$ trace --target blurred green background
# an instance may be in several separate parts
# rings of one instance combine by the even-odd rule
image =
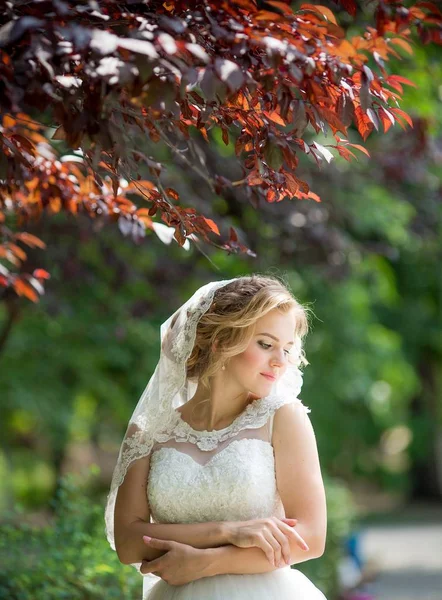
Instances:
[[[165,246],[152,231],[140,246],[127,241],[114,227],[59,215],[28,228],[48,243],[48,251],[32,253],[30,261],[52,272],[46,295],[38,305],[5,295],[0,301],[0,518],[2,522],[0,584],[0,598],[102,598],[140,598],[141,579],[132,568],[120,565],[104,539],[103,506],[119,447],[129,417],[158,360],[160,323],[204,282],[257,272],[283,276],[300,302],[310,303],[315,315],[306,343],[307,366],[301,398],[310,408],[328,493],[329,537],[325,555],[300,567],[332,599],[337,597],[339,563],[346,534],[380,511],[388,513],[415,502],[440,503],[442,494],[442,64],[438,47],[415,47],[415,55],[393,65],[393,70],[417,83],[418,88],[406,88],[402,108],[413,116],[414,128],[404,131],[397,125],[384,135],[372,134],[367,143],[371,159],[357,151],[359,162],[339,158],[319,171],[305,156],[299,170],[323,202],[288,200],[274,205],[252,206],[241,193],[231,197],[212,197],[202,182],[170,161],[165,182],[206,215],[220,222],[225,233],[232,224],[258,258],[231,256],[213,248],[183,250],[174,242]],[[218,174],[235,171],[234,136],[228,148],[213,134],[208,156]],[[351,131],[352,142],[361,143],[356,130]],[[331,134],[319,143],[334,143]],[[25,555],[29,568],[22,569]]]

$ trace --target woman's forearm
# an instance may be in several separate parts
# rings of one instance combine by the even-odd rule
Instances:
[[[244,548],[240,548],[229,544],[220,547],[208,549],[204,551],[204,557],[206,571],[208,576],[224,574],[244,574],[263,573],[276,570],[281,567],[272,565],[261,548],[256,547]],[[302,526],[297,526],[296,530],[308,543],[310,549],[307,551],[301,549],[294,540],[289,540],[290,550],[290,565],[300,563],[321,556],[324,550],[322,543],[318,540],[317,544],[315,541]]]
[[[140,562],[144,560],[152,560],[164,554],[164,551],[149,547],[143,541],[144,535],[157,539],[177,541],[201,549],[212,549],[227,543],[227,522],[208,522],[184,524],[172,524],[150,523],[140,520],[132,523],[126,528],[124,538],[118,545],[117,549],[120,560],[127,564]]]

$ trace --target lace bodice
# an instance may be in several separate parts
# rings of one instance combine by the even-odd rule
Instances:
[[[150,469],[147,491],[152,521],[159,523],[183,523],[232,520],[246,520],[271,516],[284,517],[284,509],[277,489],[272,436],[274,414],[286,401],[282,398],[269,396],[252,402],[227,428],[211,431],[197,431],[185,422],[178,411],[171,426],[158,437],[151,454]]]

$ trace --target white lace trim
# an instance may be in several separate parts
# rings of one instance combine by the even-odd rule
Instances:
[[[284,404],[291,402],[303,403],[298,399],[286,399],[282,397],[270,395],[270,396],[255,400],[249,404],[243,412],[227,427],[219,430],[197,430],[191,427],[187,422],[183,420],[179,411],[175,410],[175,418],[168,428],[159,433],[155,436],[158,442],[166,442],[171,439],[173,439],[178,442],[190,442],[197,445],[200,450],[208,451],[214,450],[220,443],[236,435],[241,431],[245,429],[256,429],[262,427],[273,413]],[[311,412],[309,408],[302,405],[306,413]]]

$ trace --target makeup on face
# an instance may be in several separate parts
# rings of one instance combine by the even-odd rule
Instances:
[[[229,365],[229,371],[241,386],[260,396],[266,396],[270,391],[272,386],[285,371],[289,361],[290,350],[294,344],[294,338],[295,322],[293,313],[289,312],[283,313],[275,309],[257,321],[254,335],[245,351],[231,359]]]

